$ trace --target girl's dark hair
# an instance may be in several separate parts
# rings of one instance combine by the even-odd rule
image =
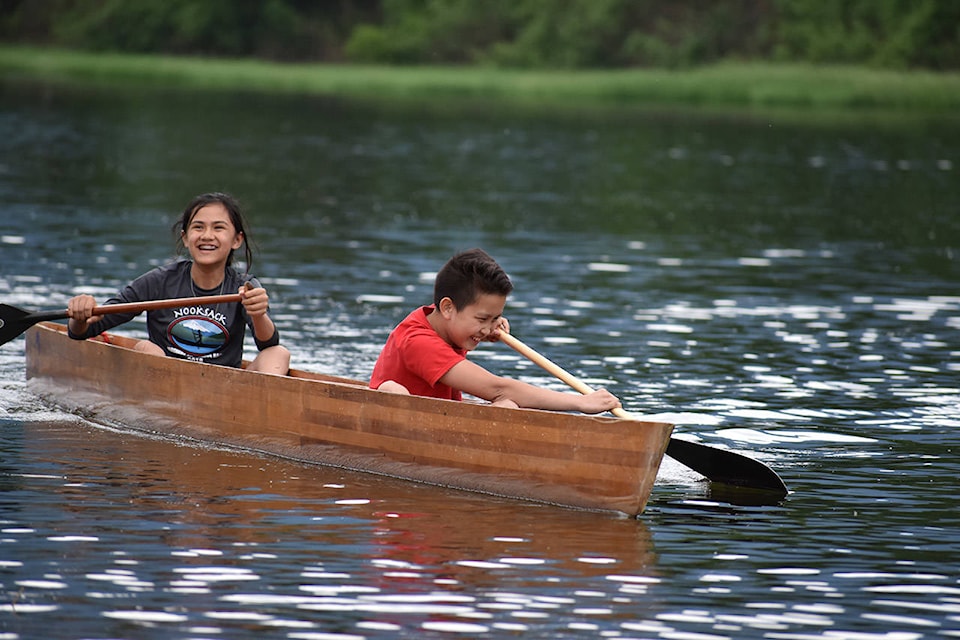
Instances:
[[[239,202],[231,195],[219,192],[212,192],[196,196],[186,207],[180,217],[174,224],[172,228],[177,237],[177,254],[183,247],[183,237],[196,213],[205,206],[216,203],[221,204],[227,212],[237,232],[243,234],[244,242],[245,269],[249,274],[253,260],[253,243],[247,230],[247,225],[241,211]],[[227,266],[231,266],[234,258],[234,253],[232,249],[227,260]]]
[[[481,249],[475,248],[454,255],[441,269],[436,276],[434,291],[434,303],[439,307],[441,299],[448,296],[459,311],[477,300],[480,294],[494,294],[506,296],[512,292],[513,286],[508,276],[492,257]]]

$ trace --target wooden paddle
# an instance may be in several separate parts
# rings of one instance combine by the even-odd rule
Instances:
[[[787,495],[788,491],[784,483],[777,473],[761,462],[743,455],[727,450],[719,449],[698,443],[671,437],[666,454],[702,475],[712,482],[768,492],[777,493],[782,497]],[[588,385],[529,347],[511,334],[500,332],[500,340],[577,391],[585,395],[594,391]],[[618,417],[635,420],[642,419],[618,408],[611,411]]]
[[[172,299],[114,304],[93,308],[94,315],[101,315],[123,313],[138,313],[151,310],[205,304],[240,302],[242,297],[238,294]],[[0,308],[0,345],[4,344],[17,337],[27,330],[30,326],[43,321],[67,319],[69,316],[66,310],[39,312],[30,312],[10,305],[2,304]]]

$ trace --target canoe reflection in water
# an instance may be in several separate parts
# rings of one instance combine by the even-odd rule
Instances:
[[[210,575],[215,568],[247,581],[241,592],[248,594],[250,606],[262,606],[260,582],[270,585],[270,595],[302,610],[372,604],[370,598],[390,598],[392,593],[475,592],[479,601],[509,582],[513,593],[560,594],[567,579],[581,587],[596,579],[601,590],[620,583],[622,595],[657,582],[659,572],[649,529],[642,520],[606,517],[598,536],[597,514],[480,495],[248,453],[100,429],[81,423],[31,426],[31,437],[24,439],[26,459],[55,461],[57,476],[85,482],[50,482],[50,490],[60,495],[50,501],[68,514],[71,528],[98,531],[99,539],[84,543],[87,566],[112,566],[117,558],[113,528],[131,533],[122,555],[130,572],[144,579],[170,564],[176,568],[166,579],[189,581],[192,570]],[[633,616],[646,605],[643,599],[632,602]],[[85,455],[75,456],[78,441],[84,443]],[[127,597],[153,597],[147,591]]]

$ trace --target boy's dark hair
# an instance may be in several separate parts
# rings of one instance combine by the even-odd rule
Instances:
[[[196,213],[202,208],[210,204],[219,203],[225,208],[237,232],[243,234],[245,257],[245,269],[249,274],[253,260],[253,242],[247,231],[247,226],[239,203],[236,198],[226,193],[212,192],[196,196],[186,207],[179,218],[173,225],[173,230],[178,239],[178,254],[182,244],[182,236],[186,231]],[[227,267],[233,264],[234,251],[231,251],[227,261]]]
[[[450,258],[437,274],[434,289],[434,302],[438,308],[443,297],[449,297],[459,311],[477,300],[481,294],[509,295],[513,289],[513,285],[505,272],[494,259],[481,249],[473,248],[459,253]]]

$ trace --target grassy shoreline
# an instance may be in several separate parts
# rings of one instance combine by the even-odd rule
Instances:
[[[535,71],[458,67],[402,67],[274,63],[266,61],[122,54],[103,54],[52,49],[0,46],[0,79],[94,85],[222,91],[246,91],[385,100],[475,99],[521,105],[538,104],[559,108],[566,106],[664,106],[748,109],[891,111],[943,114],[960,108],[960,74],[900,72],[853,67],[824,67],[754,63],[728,63],[682,71],[656,70]]]

